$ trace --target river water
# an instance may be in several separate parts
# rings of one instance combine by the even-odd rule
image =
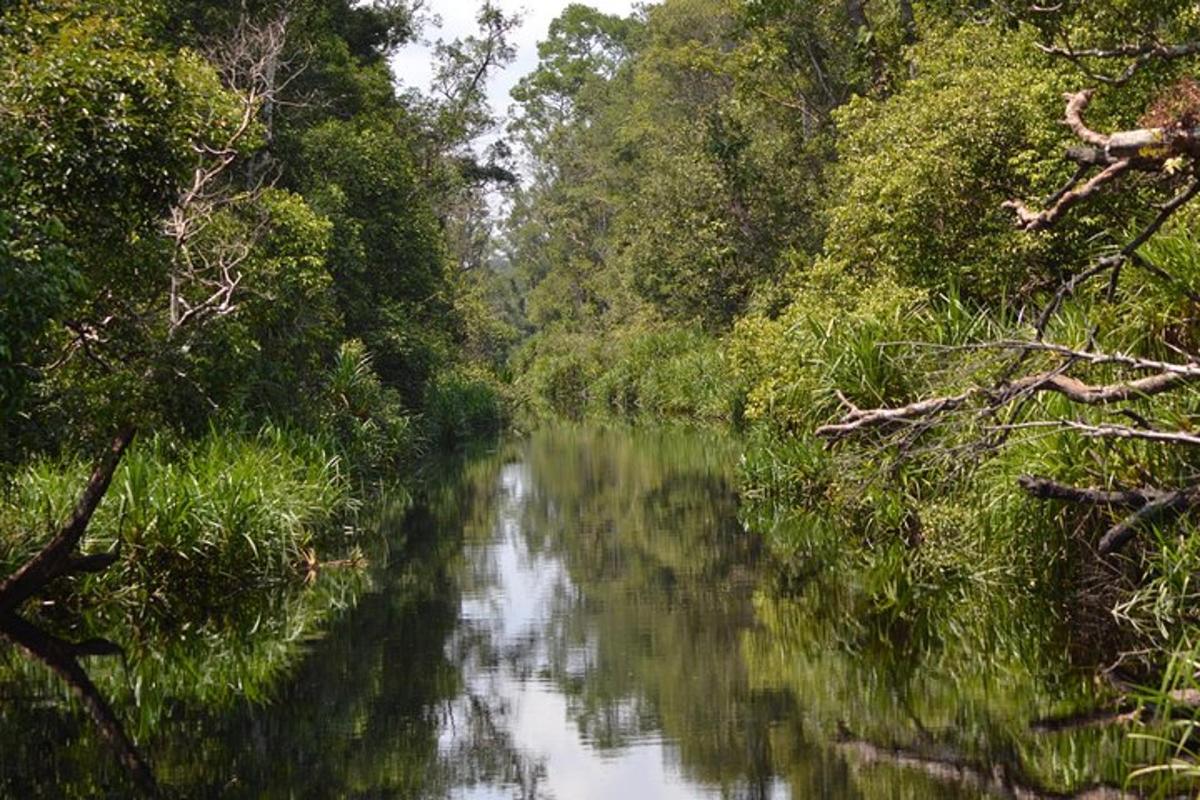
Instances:
[[[761,515],[751,516],[735,490],[738,445],[714,433],[559,429],[504,444],[430,482],[412,504],[377,518],[388,547],[372,554],[369,582],[341,588],[346,606],[312,638],[284,625],[261,641],[264,619],[300,612],[286,604],[263,611],[213,652],[152,673],[138,667],[96,667],[97,678],[169,795],[182,797],[641,800],[700,798],[962,798],[1067,794],[1119,776],[1120,741],[1102,728],[1033,735],[1032,718],[1075,710],[1089,693],[1088,682],[1044,658],[1055,651],[1054,635],[1031,634],[1032,644],[964,631],[916,636],[911,627],[865,625],[855,610],[849,577],[807,578],[802,591],[766,557]],[[28,665],[5,691],[41,698],[30,705],[10,697],[1,732],[7,749],[0,781],[9,796],[128,796],[112,749],[75,708],[53,701],[52,680]],[[289,661],[276,679],[271,676],[270,659]]]

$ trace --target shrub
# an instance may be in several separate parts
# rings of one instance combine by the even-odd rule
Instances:
[[[320,404],[319,424],[323,432],[331,437],[350,473],[358,477],[369,476],[386,467],[394,466],[415,453],[417,443],[412,419],[405,413],[398,392],[383,386],[373,367],[371,358],[362,342],[357,339],[342,343],[330,372],[324,394]]]
[[[423,432],[431,442],[443,447],[452,447],[474,438],[497,435],[502,428],[506,417],[501,391],[495,381],[483,371],[459,368],[440,373],[427,388],[423,421]]]

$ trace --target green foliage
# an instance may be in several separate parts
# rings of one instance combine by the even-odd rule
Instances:
[[[928,31],[912,55],[916,76],[904,84],[903,90],[881,101],[858,97],[837,111],[840,192],[830,207],[826,248],[831,257],[862,275],[893,274],[904,283],[936,289],[952,285],[971,298],[993,302],[1021,291],[1025,281],[1052,274],[1057,265],[1076,256],[1085,231],[1061,241],[1058,235],[1031,237],[1013,228],[1011,212],[1001,208],[1005,200],[1049,194],[1065,175],[1060,156],[1064,135],[1060,124],[1063,91],[1072,87],[1065,70],[1040,55],[1031,32],[1000,33],[995,28],[967,25],[959,28]]]
[[[348,335],[364,340],[385,383],[400,390],[410,407],[418,407],[425,382],[446,357],[449,344],[441,330],[452,309],[438,227],[418,179],[412,149],[383,117],[350,121],[330,120],[312,129],[304,136],[305,192],[315,209],[333,222],[328,267]]]
[[[648,420],[731,421],[738,399],[731,383],[729,369],[719,341],[701,330],[652,325],[626,330],[602,343],[590,337],[547,333],[528,342],[515,356],[516,390],[527,413],[536,419],[553,415],[577,420],[585,416],[638,418]]]
[[[385,387],[372,367],[372,359],[362,341],[352,340],[340,345],[327,379],[319,406],[319,428],[332,438],[352,472],[362,477],[370,475],[379,469],[401,465],[416,452],[416,439],[412,420],[404,411],[400,396],[395,390]]]
[[[603,412],[660,420],[683,419],[714,421],[729,421],[733,402],[728,377],[728,369],[718,341],[698,329],[671,328],[631,334],[619,343],[608,360],[607,369],[594,383],[590,390],[592,405]]]
[[[106,609],[159,620],[165,626],[193,617],[198,608],[217,614],[243,593],[283,581],[299,580],[305,550],[320,545],[336,515],[347,508],[349,486],[337,459],[325,445],[306,436],[277,429],[265,429],[255,436],[239,437],[215,431],[192,444],[182,445],[161,436],[134,446],[116,473],[110,495],[90,524],[84,550],[101,553],[121,544],[121,559],[107,571],[57,588],[67,608],[94,606],[103,598]],[[42,460],[20,467],[7,483],[1,511],[4,571],[9,572],[44,545],[48,535],[68,516],[88,472],[87,463]]]
[[[552,335],[530,340],[513,357],[514,386],[524,401],[525,408],[535,418],[547,415],[556,415],[570,419],[581,419],[590,397],[590,388],[601,372],[602,349],[593,337],[556,332]]]
[[[746,316],[737,323],[729,341],[730,360],[738,381],[746,391],[746,418],[792,436],[803,436],[838,408],[837,391],[843,392],[851,402],[867,407],[912,397],[922,387],[920,374],[902,359],[900,350],[888,350],[883,343],[904,341],[928,328],[931,321],[926,293],[884,278],[871,283],[848,275],[829,263],[821,263],[805,276],[791,304],[775,318],[760,314]]]
[[[511,335],[490,323],[472,286],[449,279],[445,222],[433,211],[449,191],[438,183],[457,163],[433,141],[419,99],[397,97],[385,55],[415,34],[416,10],[404,3],[364,6],[333,0],[253,3],[241,9],[190,0],[148,3],[30,3],[6,6],[2,14],[0,106],[6,133],[0,153],[0,366],[1,458],[15,463],[33,453],[88,449],[134,417],[144,430],[170,429],[197,436],[213,421],[313,425],[330,409],[319,398],[340,341],[362,340],[383,384],[399,392],[384,428],[420,409],[431,376],[467,358],[498,361]],[[279,52],[259,53],[261,34],[283,17]],[[270,86],[246,84],[254,64],[267,64]],[[370,464],[379,464],[380,447],[365,447]]]
[[[147,33],[147,17],[130,6],[95,3],[60,4],[33,3],[6,7],[0,16],[0,107],[5,126],[0,159],[0,311],[0,405],[4,410],[4,436],[23,415],[19,404],[45,364],[60,357],[61,337],[44,338],[53,324],[79,318],[83,300],[105,291],[138,296],[161,277],[157,229],[185,176],[194,146],[206,144],[211,129],[228,123],[233,106],[210,65],[191,51],[172,52],[159,46]]]
[[[423,433],[438,448],[450,448],[473,440],[494,437],[501,432],[506,418],[502,389],[492,377],[482,370],[452,370],[440,374],[429,384],[424,404]]]

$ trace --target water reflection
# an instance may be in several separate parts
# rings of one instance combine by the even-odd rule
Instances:
[[[444,480],[432,480],[412,505],[382,510],[366,527],[379,531],[368,577],[324,575],[316,586],[262,598],[238,615],[170,646],[144,639],[130,620],[113,634],[128,653],[127,664],[91,661],[91,679],[148,757],[165,792],[178,797],[634,800],[669,798],[974,798],[988,796],[1062,796],[1120,776],[1120,737],[1103,730],[1033,733],[1030,719],[1075,709],[1087,696],[1087,683],[1063,668],[1053,633],[1031,607],[985,609],[975,627],[954,616],[882,613],[860,572],[836,558],[836,528],[811,523],[807,564],[783,580],[760,562],[761,533],[746,531],[734,486],[735,444],[704,433],[551,430],[457,466]],[[0,663],[1,795],[25,797],[128,797],[134,787],[89,719],[42,667],[12,657]]]
[[[725,477],[706,474],[648,475],[635,447],[623,454],[601,437],[580,452],[550,455],[531,450],[528,460],[504,465],[498,479],[497,517],[490,533],[466,545],[460,627],[451,644],[452,659],[461,665],[467,690],[462,710],[500,721],[524,763],[518,782],[488,784],[466,775],[454,798],[690,798],[731,793],[764,798],[785,796],[768,774],[760,776],[757,791],[699,773],[681,751],[681,742],[663,731],[667,682],[695,691],[689,696],[691,739],[712,738],[713,767],[745,757],[740,752],[721,753],[723,728],[745,726],[721,715],[724,687],[711,687],[711,679],[727,670],[706,670],[697,655],[707,651],[729,666],[737,666],[738,632],[750,621],[749,582],[737,579],[735,567],[746,568],[746,537],[736,523],[736,505]],[[443,749],[455,750],[459,732],[452,726],[443,731]],[[744,686],[744,675],[734,672],[718,677]],[[571,463],[543,473],[564,454]],[[739,750],[744,736],[728,736]],[[689,531],[686,541],[679,541],[681,527]],[[676,647],[690,638],[687,650]]]
[[[80,660],[92,656],[112,657],[124,654],[118,646],[104,639],[70,642],[48,633],[17,614],[0,615],[0,638],[20,649],[30,661],[38,663],[57,676],[88,713],[100,738],[106,741],[116,760],[125,770],[134,786],[146,796],[155,796],[157,791],[156,781],[149,766],[107,701],[92,681]]]

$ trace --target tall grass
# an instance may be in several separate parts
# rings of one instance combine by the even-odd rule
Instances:
[[[319,405],[323,409],[317,421],[323,433],[331,438],[350,474],[361,479],[370,478],[404,463],[421,450],[417,428],[411,416],[405,412],[400,394],[395,390],[384,386],[374,369],[371,357],[363,342],[351,339],[341,345],[332,366],[324,395]]]
[[[1200,786],[1200,704],[1200,649],[1193,645],[1181,649],[1175,655],[1158,685],[1144,688],[1140,699],[1156,712],[1132,735],[1145,744],[1142,765],[1132,773],[1132,778],[1156,788],[1155,796],[1166,797],[1182,788]]]
[[[527,413],[535,418],[613,418],[671,421],[733,422],[738,417],[739,399],[722,343],[718,338],[697,328],[644,326],[627,329],[605,337],[591,337],[578,334],[548,335],[533,338],[516,360],[516,389]]]
[[[60,604],[87,605],[98,600],[144,610],[167,619],[202,608],[218,611],[247,591],[296,579],[308,551],[350,501],[349,485],[339,462],[326,445],[306,436],[271,427],[249,437],[211,432],[198,442],[182,445],[160,435],[133,447],[117,472],[107,497],[91,522],[83,548],[87,552],[107,551],[121,544],[121,558],[110,570],[56,587]],[[12,477],[0,504],[0,568],[12,570],[41,547],[70,509],[87,478],[88,463],[43,460],[26,465]]]

